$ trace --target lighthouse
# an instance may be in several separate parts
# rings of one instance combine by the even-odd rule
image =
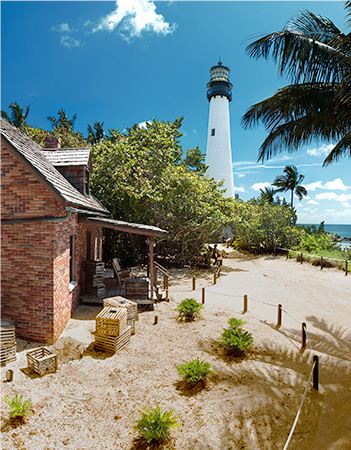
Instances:
[[[214,66],[210,69],[211,78],[207,86],[207,97],[210,104],[209,113],[207,142],[206,159],[206,163],[209,167],[207,173],[217,181],[224,179],[225,196],[230,197],[234,197],[234,186],[232,162],[230,127],[229,103],[232,99],[232,94],[231,90],[233,86],[229,80],[230,69],[223,65],[219,60],[218,65]]]

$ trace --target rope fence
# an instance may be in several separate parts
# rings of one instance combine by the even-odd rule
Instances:
[[[290,442],[295,430],[303,405],[312,378],[313,376],[313,388],[318,391],[319,387],[319,360],[317,355],[313,355],[313,362],[309,376],[299,408],[295,417],[295,419],[289,434],[283,450],[287,450]],[[307,326],[304,321],[301,325],[301,350],[305,350],[308,345],[310,351],[313,352],[313,350],[307,330]],[[280,328],[282,324],[282,313],[286,314],[297,323],[302,323],[295,318],[278,303],[278,311],[276,328]],[[204,287],[202,289],[202,304],[205,304],[206,293],[209,293],[237,299],[237,298],[242,299],[242,296],[232,295],[214,291]],[[254,302],[277,308],[275,304],[255,299],[250,297],[250,302]],[[248,308],[249,300],[248,295],[245,294],[243,300],[244,304],[243,309],[243,313],[248,312]],[[195,286],[195,278],[193,278],[193,291]],[[258,315],[257,317],[264,318]]]
[[[293,253],[297,255],[299,254],[300,256],[300,262],[302,265],[303,261],[303,257],[304,255],[309,257],[316,258],[320,260],[321,270],[323,269],[324,265],[324,261],[330,260],[331,261],[335,261],[344,262],[345,264],[345,276],[347,276],[349,270],[348,266],[349,260],[330,257],[325,257],[317,255],[310,254],[294,250],[284,248],[280,247],[276,247],[276,250],[281,250],[285,252],[286,252],[286,256],[288,260],[289,258],[290,253]]]

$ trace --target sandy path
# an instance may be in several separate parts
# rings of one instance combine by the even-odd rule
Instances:
[[[301,340],[301,323],[306,322],[309,340],[314,354],[318,354],[320,359],[320,379],[324,396],[316,436],[311,449],[351,449],[351,277],[336,269],[320,269],[306,263],[300,264],[293,260],[287,260],[283,257],[245,257],[236,252],[231,252],[228,259],[224,260],[222,274],[214,286],[212,278],[207,277],[206,283],[202,282],[200,287],[205,287],[205,303],[229,307],[238,312],[243,312],[243,294],[248,295],[249,315],[259,318],[272,325],[277,324],[277,304],[283,305],[282,327],[278,330],[298,345]],[[173,295],[176,301],[187,295],[201,301],[201,291],[182,290],[182,286],[177,286]],[[190,286],[189,280],[186,285]]]
[[[138,450],[147,448],[137,440],[133,429],[141,409],[153,407],[157,401],[164,410],[174,409],[181,426],[172,432],[173,439],[167,449],[184,450],[282,450],[296,415],[309,376],[313,353],[320,355],[320,388],[318,392],[310,387],[289,450],[351,450],[351,381],[350,330],[351,276],[345,277],[343,272],[330,269],[320,270],[315,267],[279,258],[246,258],[234,253],[225,260],[221,276],[213,286],[213,270],[172,270],[170,280],[171,302],[155,304],[155,311],[139,314],[135,335],[127,347],[113,356],[93,349],[95,317],[101,308],[81,305],[52,349],[59,355],[59,371],[40,378],[26,374],[26,351],[38,344],[18,341],[17,360],[1,369],[1,395],[20,393],[33,400],[35,413],[28,423],[14,430],[9,427],[7,405],[2,404],[3,448],[7,450],[21,449],[30,450],[112,450],[116,448]],[[229,317],[242,317],[248,322],[244,327],[254,335],[255,346],[245,359],[236,360],[228,357],[218,343],[219,337]],[[209,361],[215,373],[209,379],[207,389],[193,392],[184,388],[175,366],[197,358]],[[206,302],[200,321],[188,324],[178,324],[175,302],[190,296],[201,299],[201,287],[206,287]],[[301,321],[306,322],[313,351],[300,352]],[[283,323],[279,331],[275,328],[278,302],[284,305]],[[14,369],[14,382],[4,383],[4,371],[9,368]],[[249,296],[249,313],[242,315],[244,293]],[[191,290],[193,275],[197,280],[196,292]],[[159,318],[158,325],[153,325],[155,313]]]

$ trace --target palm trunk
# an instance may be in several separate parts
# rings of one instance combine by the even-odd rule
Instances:
[[[293,210],[293,195],[294,191],[295,190],[291,189],[291,207]]]

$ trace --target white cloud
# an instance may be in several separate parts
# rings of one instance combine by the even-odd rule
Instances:
[[[198,134],[198,131],[195,129],[193,129],[193,133],[196,134]]]
[[[237,192],[245,192],[245,188],[244,187],[240,187],[234,186],[234,191]]]
[[[246,174],[240,174],[236,175],[238,178],[242,178],[246,176]]]
[[[341,194],[337,197],[337,201],[344,202],[348,202],[346,201],[351,200],[351,194]]]
[[[154,2],[147,0],[116,0],[115,10],[100,20],[98,26],[93,29],[93,32],[106,30],[111,32],[117,28],[124,39],[129,40],[130,37],[139,37],[144,30],[154,32],[159,35],[165,36],[172,33],[175,29],[175,25],[170,25],[161,14],[156,14],[156,7]]]
[[[338,198],[338,195],[336,193],[332,192],[327,192],[319,194],[316,195],[316,199],[322,200],[325,199],[330,200],[334,200]]]
[[[327,145],[325,144],[318,148],[307,149],[307,154],[317,157],[321,156],[325,156],[330,153],[330,151],[334,148],[335,144],[331,144]]]
[[[319,203],[312,199],[308,201],[307,204],[318,205]]]
[[[346,190],[347,188],[343,183],[343,182],[340,178],[336,178],[336,179],[332,181],[326,182],[324,188],[329,190]]]
[[[70,36],[62,36],[60,42],[63,45],[70,48],[77,47],[84,45],[79,41]]]
[[[251,186],[251,188],[257,191],[260,191],[260,189],[264,190],[265,187],[271,187],[271,183],[267,182],[258,182],[260,183],[256,183]]]
[[[67,33],[71,32],[71,30],[69,26],[70,25],[66,23],[62,23],[57,27],[51,27],[50,31],[54,31],[62,33]]]
[[[307,190],[308,191],[314,191],[318,188],[322,189],[323,187],[323,185],[321,181],[316,181],[318,182],[315,182],[308,184],[304,186]]]
[[[351,207],[351,204],[347,202],[343,202],[342,205],[342,206],[347,207]]]

